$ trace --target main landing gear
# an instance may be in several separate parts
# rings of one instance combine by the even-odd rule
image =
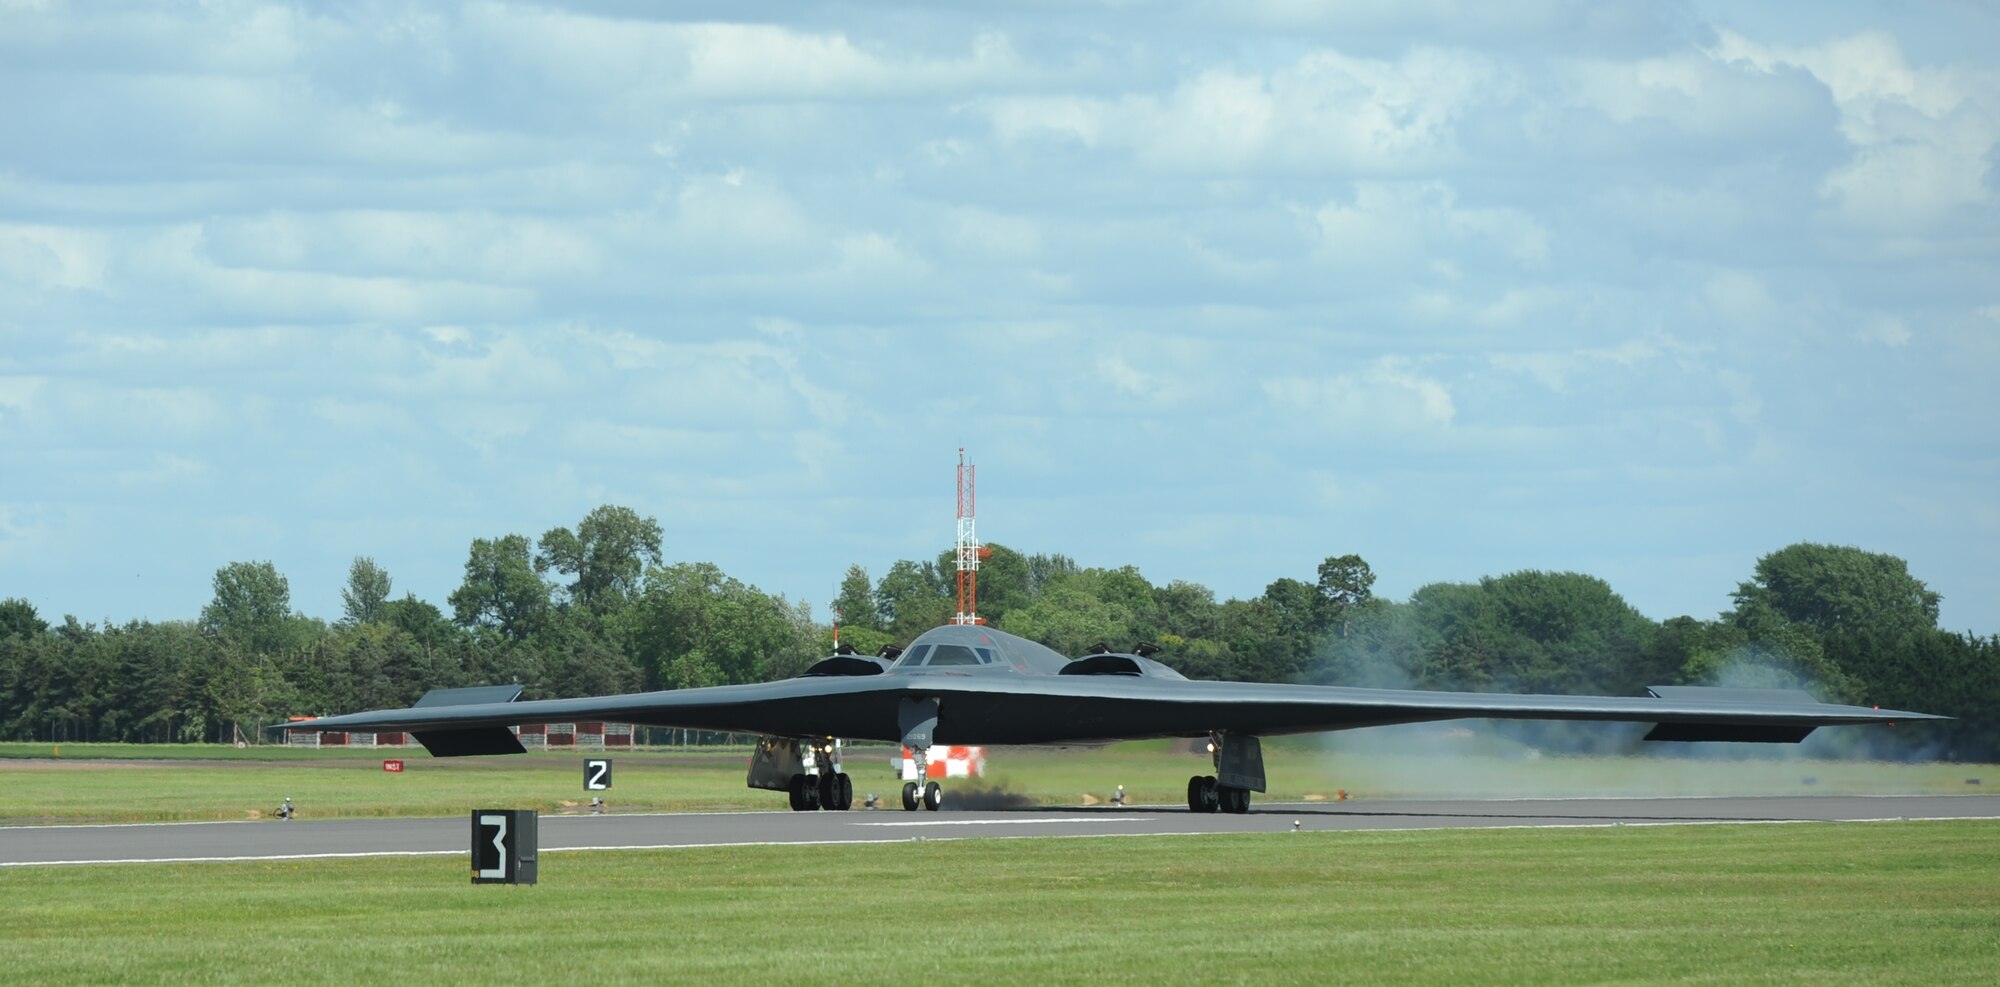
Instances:
[[[853,800],[853,788],[850,777],[845,772],[830,772],[817,775],[794,774],[788,787],[790,807],[793,811],[812,811],[821,809],[844,811],[851,809]]]
[[[1238,736],[1228,737],[1219,732],[1211,734],[1210,747],[1217,774],[1191,776],[1186,790],[1189,810],[1195,812],[1244,814],[1249,812],[1252,790],[1263,791],[1264,781],[1260,743],[1256,737]]]
[[[1220,785],[1215,775],[1191,777],[1188,784],[1187,796],[1189,809],[1194,812],[1226,812],[1239,814],[1248,813],[1251,799],[1250,789]]]
[[[849,810],[853,802],[853,787],[850,777],[842,771],[840,741],[830,737],[796,738],[765,735],[760,738],[750,760],[746,782],[749,788],[787,792],[792,811]]]

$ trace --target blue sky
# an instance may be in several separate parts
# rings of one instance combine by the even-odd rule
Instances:
[[[1245,596],[1348,551],[1370,560],[1382,595],[1528,568],[1599,574],[1649,617],[1714,616],[1760,555],[1804,539],[1897,554],[1942,596],[1947,628],[2000,632],[2000,14],[1974,3],[1737,5],[1452,2],[750,5],[658,4],[134,4],[0,0],[0,594],[88,620],[195,617],[218,565],[269,558],[290,579],[296,608],[332,618],[349,560],[372,555],[405,590],[443,605],[474,537],[542,533],[609,501],[659,518],[669,559],[704,561],[824,612],[846,567],[928,557],[950,544],[956,448],[978,462],[984,538]]]

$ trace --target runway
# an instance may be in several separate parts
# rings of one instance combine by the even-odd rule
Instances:
[[[767,812],[542,815],[539,825],[542,854],[597,850],[900,842],[918,840],[1047,837],[1171,836],[1200,834],[1335,831],[1866,821],[1905,819],[2000,819],[2000,796],[1829,796],[1819,797],[1458,800],[1378,800],[1255,805],[1249,815],[1191,814],[1184,806],[1092,807],[978,811],[904,812],[899,810],[801,813]],[[112,825],[0,827],[0,868],[115,863],[211,862],[470,853],[470,809],[466,816],[418,819],[348,819]]]

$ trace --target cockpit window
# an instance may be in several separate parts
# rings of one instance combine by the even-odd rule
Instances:
[[[935,646],[927,663],[929,667],[978,665],[991,662],[990,660],[983,662],[973,649],[958,645],[941,644]]]
[[[914,667],[922,665],[932,645],[919,645],[909,649],[908,653],[902,656],[897,664],[903,667]]]

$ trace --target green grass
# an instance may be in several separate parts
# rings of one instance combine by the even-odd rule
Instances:
[[[0,760],[44,759],[95,760],[109,759],[130,760],[202,760],[280,762],[353,759],[372,752],[340,747],[313,748],[266,744],[237,748],[227,744],[137,743],[92,743],[0,742]],[[381,748],[385,753],[393,749]]]
[[[584,754],[532,754],[506,758],[435,759],[418,749],[378,751],[365,757],[172,762],[80,760],[0,761],[0,822],[151,821],[253,818],[268,814],[287,796],[308,816],[433,816],[458,814],[473,803],[498,801],[554,812],[590,798],[582,786]],[[640,754],[613,752],[615,790],[607,793],[622,811],[778,807],[784,799],[744,787],[747,751],[692,755]],[[392,757],[405,761],[403,773],[384,772],[381,761]]]
[[[419,748],[344,751],[189,745],[63,745],[62,758],[51,758],[49,745],[0,745],[0,822],[148,821],[251,818],[290,796],[307,816],[455,815],[473,803],[498,801],[554,813],[584,801],[581,751],[484,758],[433,759]],[[2000,788],[2000,767],[1989,765],[1893,764],[1764,757],[1727,761],[1663,758],[1524,757],[1447,751],[1416,754],[1328,751],[1303,740],[1267,744],[1268,801],[1379,797],[1694,794],[1960,794]],[[1188,775],[1209,772],[1207,757],[1166,742],[1136,742],[1100,748],[990,750],[988,779],[947,784],[957,800],[999,793],[1016,802],[1065,805],[1106,799],[1120,783],[1135,802],[1172,804],[1183,800]],[[616,787],[607,795],[615,811],[766,809],[783,806],[783,796],[745,788],[746,749],[707,748],[684,751],[615,751]],[[900,786],[889,766],[890,748],[851,748],[846,762],[859,793],[893,794]],[[405,760],[402,775],[380,770],[385,757]],[[1993,785],[1967,786],[1969,776]]]
[[[844,982],[1380,983],[1989,984],[2000,965],[2000,826],[1985,821],[1548,830],[1276,834],[1226,837],[932,841],[884,845],[543,854],[537,887],[470,886],[462,859],[429,857],[257,864],[136,865],[0,869],[0,983],[811,983]]]

